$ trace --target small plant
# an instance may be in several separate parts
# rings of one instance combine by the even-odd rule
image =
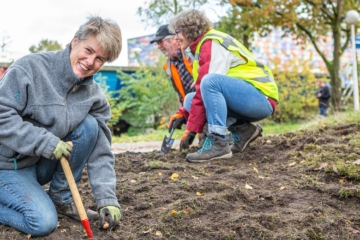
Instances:
[[[156,160],[152,161],[150,161],[149,164],[150,168],[155,169],[161,168],[163,166],[163,162]]]

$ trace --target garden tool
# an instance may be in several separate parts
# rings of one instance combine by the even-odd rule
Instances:
[[[63,156],[60,160],[62,167],[69,185],[75,204],[81,220],[81,222],[85,229],[89,238],[91,239],[93,238],[92,233],[92,231],[90,227],[90,223],[88,218],[84,207],[77,187],[70,167],[67,159]]]
[[[169,137],[168,137],[165,135],[161,148],[161,153],[167,154],[166,153],[170,152],[172,146],[174,142],[174,139],[171,139],[171,138],[174,131],[176,129],[172,127],[171,130]]]

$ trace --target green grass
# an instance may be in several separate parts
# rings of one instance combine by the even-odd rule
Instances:
[[[279,134],[284,133],[291,132],[295,132],[301,130],[310,129],[314,129],[326,126],[333,125],[359,122],[360,113],[352,111],[345,112],[335,113],[325,118],[315,116],[310,120],[305,122],[295,123],[273,124],[274,123],[269,124],[269,122],[260,123],[263,129],[263,135]],[[152,131],[146,134],[139,134],[135,136],[130,136],[127,134],[122,134],[120,137],[116,136],[113,137],[113,143],[145,142],[150,141],[162,141],[165,135],[169,137],[168,129],[161,129]],[[184,131],[184,126],[182,130],[176,129],[171,139],[180,140]]]

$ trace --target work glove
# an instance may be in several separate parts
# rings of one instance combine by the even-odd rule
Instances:
[[[58,160],[63,156],[67,158],[68,160],[70,157],[70,155],[72,150],[72,146],[68,144],[63,141],[60,140],[50,158],[50,159],[54,160]]]
[[[196,135],[196,133],[186,129],[181,139],[180,146],[180,150],[187,149],[189,149],[189,147],[192,143]]]
[[[121,217],[121,213],[119,208],[114,206],[105,206],[107,207],[100,208],[99,212],[100,222],[100,226],[106,229],[108,228],[110,229],[118,225]],[[107,225],[106,223],[108,223],[108,227]]]
[[[170,134],[172,128],[181,129],[181,126],[185,123],[185,119],[183,115],[180,113],[176,113],[175,115],[171,116],[170,120],[168,124],[168,130]]]

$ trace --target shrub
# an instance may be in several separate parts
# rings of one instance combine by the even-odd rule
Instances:
[[[142,65],[135,73],[130,75],[122,72],[118,72],[120,78],[123,86],[120,90],[120,100],[118,104],[122,107],[119,108],[124,110],[119,118],[131,124],[134,128],[142,130],[146,128],[152,128],[157,129],[160,125],[164,123],[164,119],[176,111],[179,106],[179,100],[176,93],[173,88],[171,83],[163,68],[164,58],[161,58],[155,66],[150,66]]]
[[[274,75],[279,91],[279,103],[274,114],[272,115],[271,120],[277,123],[290,122],[307,119],[317,111],[318,107],[318,102],[315,94],[317,89],[316,82],[316,78],[309,68],[308,65],[309,60],[300,62],[291,61],[286,71],[281,71],[277,68],[277,64],[275,63]]]

